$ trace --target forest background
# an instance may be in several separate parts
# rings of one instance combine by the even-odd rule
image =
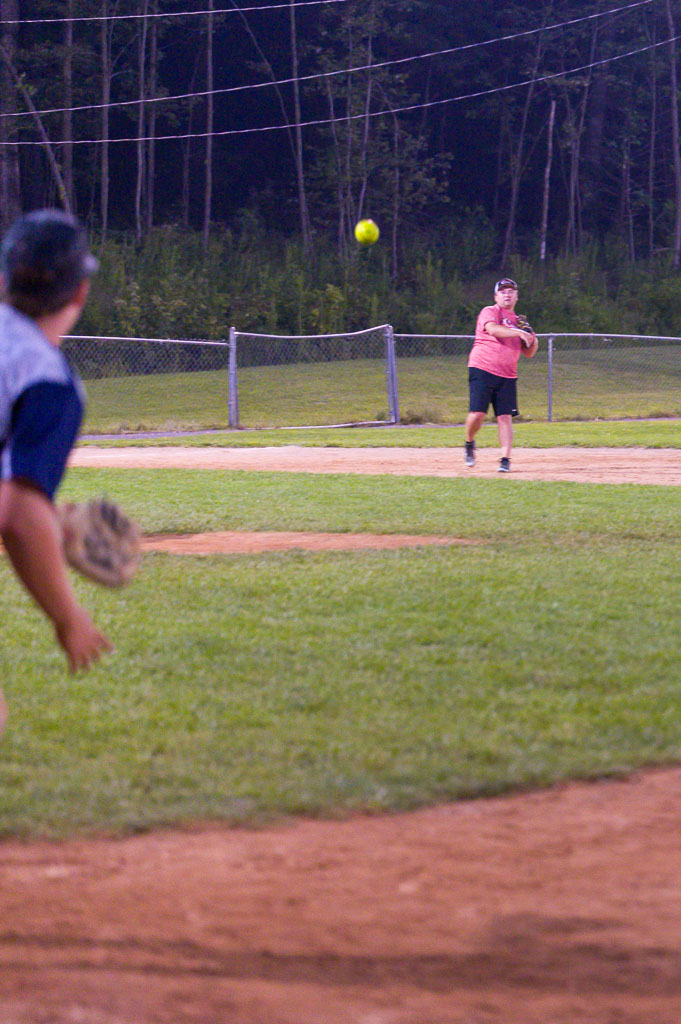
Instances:
[[[679,137],[678,0],[471,0],[227,0],[0,0],[0,215],[3,231],[20,211],[50,204],[73,210],[87,222],[103,264],[80,328],[86,334],[223,338],[232,324],[242,331],[282,334],[342,332],[390,321],[400,332],[469,334],[497,275],[512,274],[520,283],[523,309],[539,330],[681,335],[681,307],[677,299],[681,261],[681,147]],[[353,240],[354,223],[368,215],[382,228],[379,244],[363,249]]]

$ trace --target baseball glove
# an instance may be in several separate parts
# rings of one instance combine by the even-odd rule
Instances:
[[[117,587],[128,583],[138,568],[141,549],[141,539],[139,527],[125,515],[117,505],[104,499],[98,499],[83,503],[66,503],[57,507],[57,514],[61,529],[64,554],[69,565],[91,580],[110,587]]]
[[[522,330],[531,333],[532,335],[536,335],[534,331],[526,317],[522,314],[516,314],[517,322],[517,326]],[[523,346],[528,348],[532,346],[529,346],[525,341],[521,339]]]

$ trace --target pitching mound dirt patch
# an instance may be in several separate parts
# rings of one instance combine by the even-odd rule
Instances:
[[[472,540],[433,536],[357,534],[342,533],[280,532],[217,531],[192,535],[152,535],[143,539],[143,549],[167,552],[180,555],[251,553],[300,549],[316,551],[325,550],[347,550],[394,549],[408,547],[466,545],[478,543]]]

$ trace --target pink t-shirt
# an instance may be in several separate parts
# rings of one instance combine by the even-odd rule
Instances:
[[[517,364],[523,346],[519,337],[500,338],[493,337],[485,331],[485,324],[492,322],[509,327],[517,326],[517,316],[512,310],[503,310],[496,304],[482,309],[477,320],[474,343],[469,356],[468,366],[478,368],[498,376],[509,378],[517,378]]]

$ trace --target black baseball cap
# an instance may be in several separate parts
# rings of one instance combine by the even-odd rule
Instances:
[[[494,293],[495,293],[502,289],[507,288],[511,288],[517,291],[518,287],[517,283],[513,279],[505,277],[496,282],[494,289]]]
[[[58,210],[42,209],[23,215],[11,226],[0,248],[0,268],[10,303],[20,308],[26,304],[45,313],[56,311],[66,304],[80,283],[98,270],[99,262],[89,251],[85,228],[74,216]]]

